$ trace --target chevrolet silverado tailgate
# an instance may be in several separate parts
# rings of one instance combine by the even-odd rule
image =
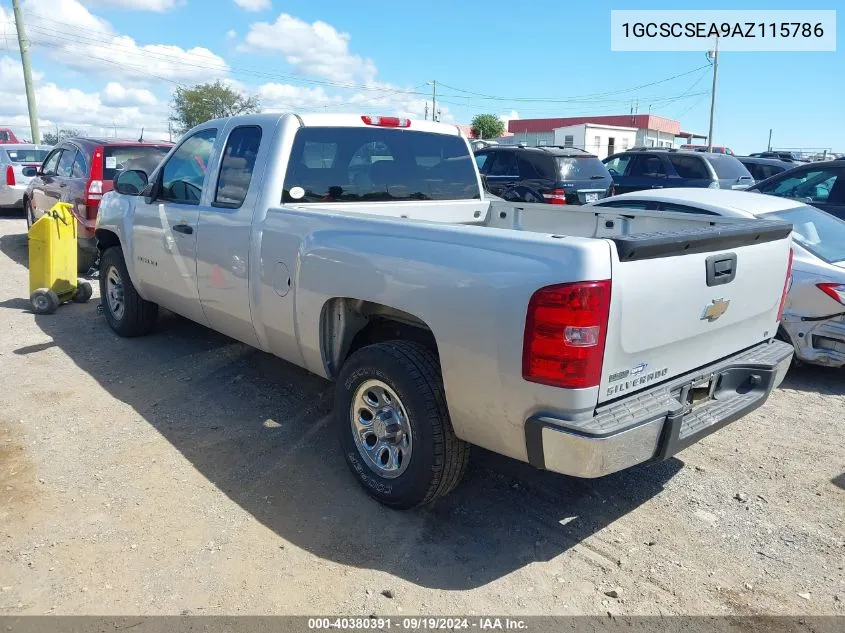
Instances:
[[[672,232],[639,234],[609,238],[615,243],[612,266],[611,302],[599,398],[603,402],[619,398],[735,353],[774,336],[776,332],[778,313],[787,275],[791,243],[791,225],[778,221],[752,221]]]

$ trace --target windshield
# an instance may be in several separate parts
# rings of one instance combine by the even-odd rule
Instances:
[[[559,175],[561,180],[584,180],[604,178],[610,180],[610,175],[606,166],[596,157],[556,157]]]
[[[19,149],[17,150],[7,150],[7,155],[12,162],[19,163],[42,163],[49,150],[31,149]]]
[[[810,206],[802,206],[768,214],[793,224],[793,240],[816,256],[828,263],[845,261],[845,222],[825,212]]]
[[[752,179],[751,175],[744,165],[735,157],[726,155],[712,154],[708,159],[713,167],[719,179],[739,179],[744,178],[748,180]]]
[[[160,161],[170,150],[170,146],[130,146],[105,146],[104,151],[104,163],[103,180],[114,180],[116,173],[126,168],[144,168],[131,165],[126,165],[129,161],[140,162],[134,159],[148,159],[144,161],[139,161],[147,164],[150,160],[154,169]]]

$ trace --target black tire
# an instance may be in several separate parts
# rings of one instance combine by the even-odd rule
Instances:
[[[47,288],[38,288],[30,295],[30,301],[34,312],[41,315],[52,314],[57,310],[61,302],[57,294],[53,291]]]
[[[422,344],[404,341],[390,341],[367,346],[355,352],[343,366],[336,385],[334,414],[344,457],[357,480],[370,495],[383,504],[399,509],[406,509],[430,503],[449,492],[458,484],[466,469],[469,457],[469,445],[456,437],[450,419],[437,356]],[[413,450],[405,471],[396,478],[384,478],[361,456],[354,438],[350,416],[352,401],[358,388],[363,382],[375,379],[387,384],[399,397],[406,412],[413,439]]]
[[[85,274],[93,267],[96,262],[97,256],[97,251],[80,248],[78,246],[77,253],[78,260],[77,265],[77,272]]]
[[[137,292],[129,276],[125,263],[121,247],[110,247],[101,256],[101,273],[99,277],[100,292],[104,315],[110,327],[119,335],[125,337],[143,336],[152,330],[156,322],[158,314],[158,305],[143,299]],[[123,295],[123,312],[119,317],[115,315],[108,298],[107,282],[111,268],[115,268],[122,283]]]
[[[74,294],[72,300],[76,303],[87,303],[90,299],[92,297],[93,291],[91,284],[86,280],[79,279],[77,282],[77,290]]]

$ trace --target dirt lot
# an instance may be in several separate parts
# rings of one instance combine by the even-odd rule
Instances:
[[[764,408],[668,461],[590,482],[544,473],[478,449],[462,487],[432,508],[405,513],[388,511],[369,499],[348,475],[329,424],[331,385],[297,368],[172,315],[162,317],[155,335],[137,340],[118,339],[96,313],[97,295],[90,304],[64,306],[53,316],[33,316],[28,307],[25,222],[21,218],[0,218],[0,613],[7,614],[404,614],[429,613],[572,614],[845,614],[845,372],[810,368],[796,369]]]

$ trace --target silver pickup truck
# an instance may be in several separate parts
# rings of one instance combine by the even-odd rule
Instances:
[[[502,201],[486,195],[467,141],[456,126],[390,117],[317,114],[264,114],[209,121],[188,132],[151,174],[125,170],[101,203],[96,232],[101,255],[100,285],[106,320],[117,334],[134,337],[153,330],[159,305],[336,382],[336,430],[351,471],[372,497],[400,509],[430,502],[454,488],[465,471],[471,443],[557,473],[596,478],[644,462],[664,459],[761,405],[786,374],[793,348],[774,339],[789,277],[791,225],[779,221],[745,220],[622,209],[593,209]]]

